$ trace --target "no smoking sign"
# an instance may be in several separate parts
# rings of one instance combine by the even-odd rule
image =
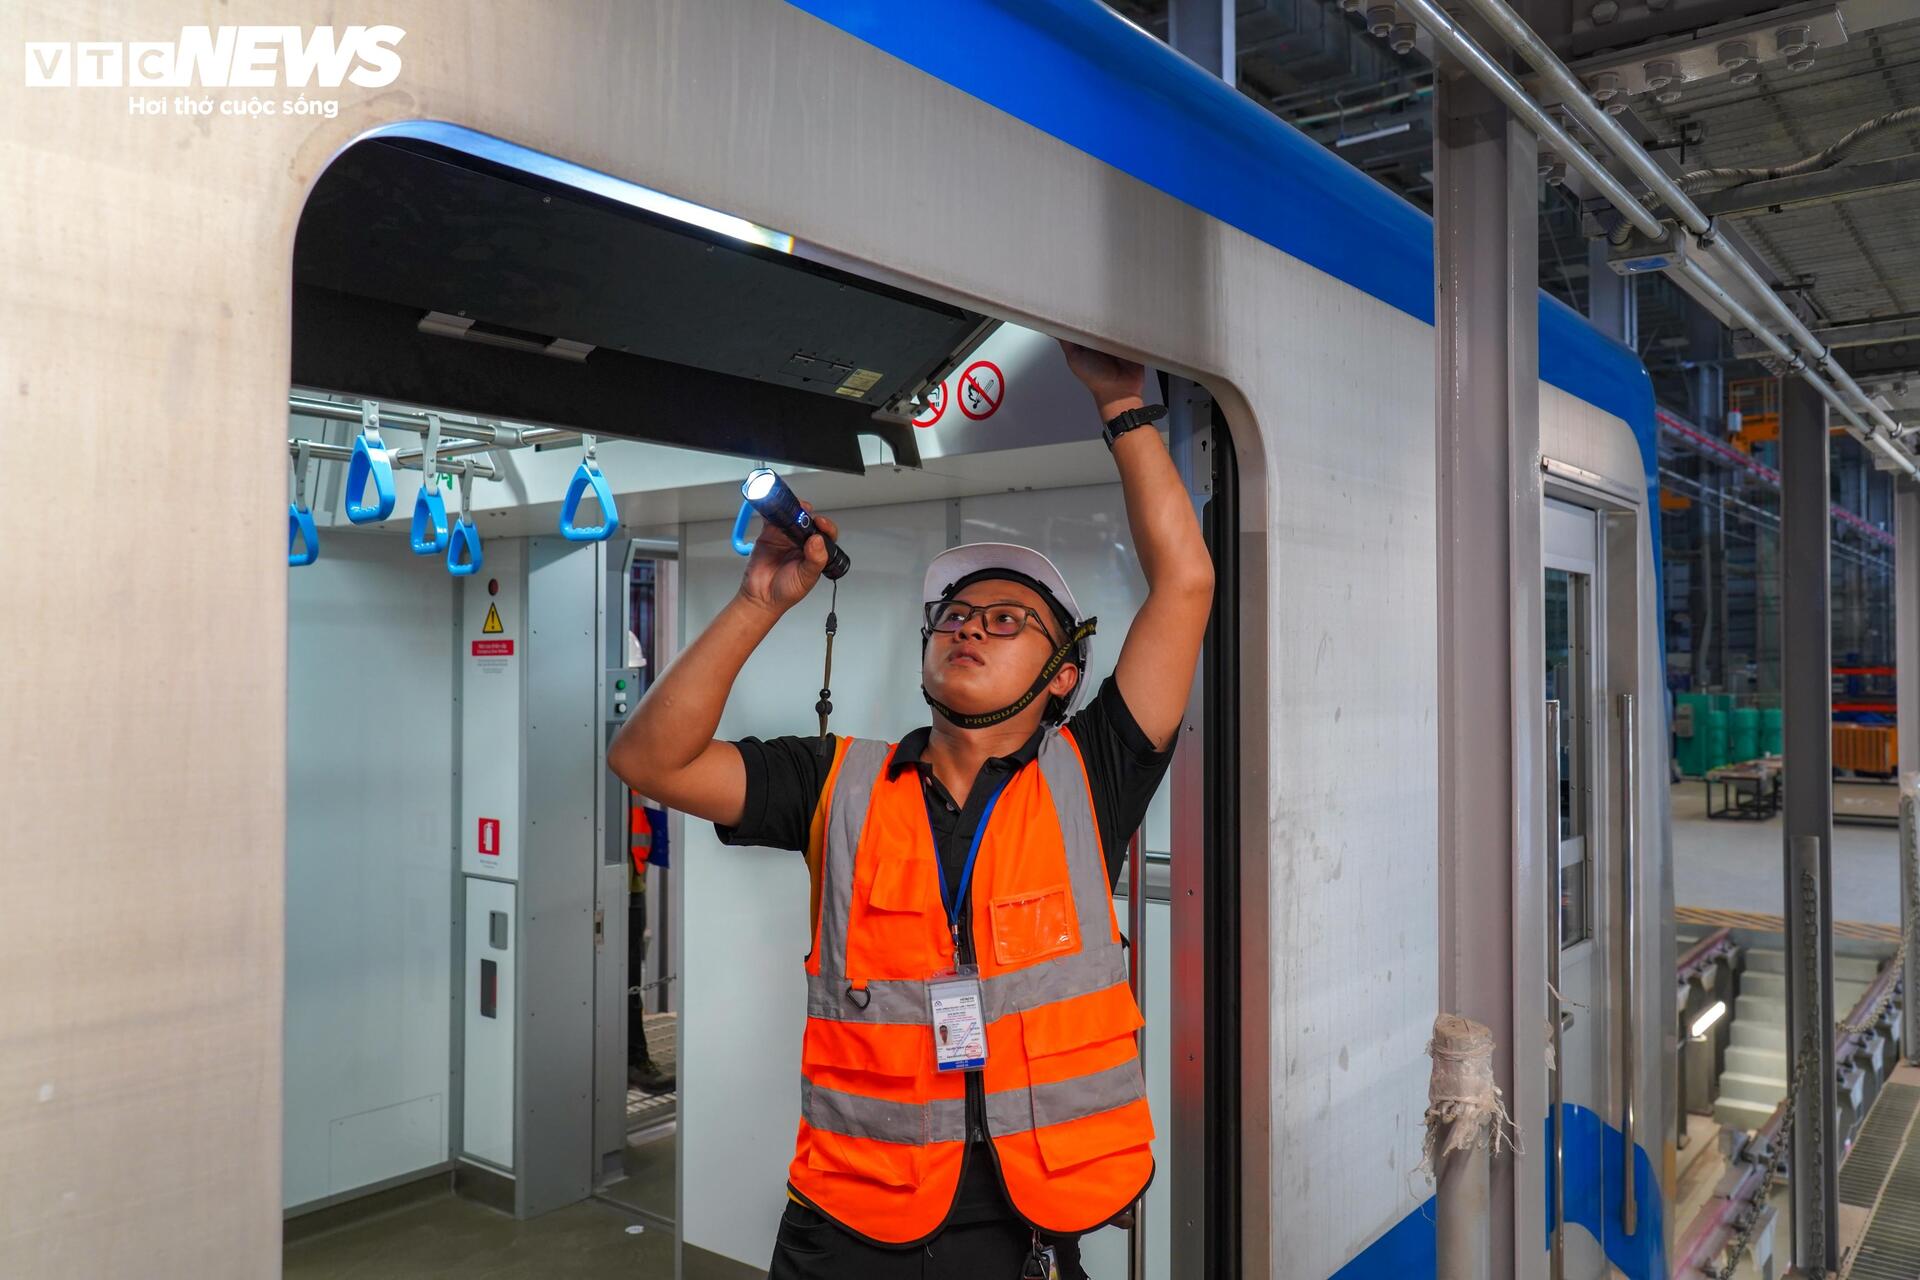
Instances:
[[[978,421],[991,417],[1000,407],[1004,400],[1005,384],[1001,369],[991,361],[979,360],[967,367],[960,376],[958,383],[958,397],[960,410],[967,418]]]

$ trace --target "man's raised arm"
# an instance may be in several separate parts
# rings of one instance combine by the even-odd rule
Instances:
[[[1113,442],[1133,543],[1148,585],[1148,596],[1132,623],[1115,668],[1115,681],[1138,726],[1159,750],[1172,745],[1184,712],[1212,604],[1214,571],[1191,501],[1158,431],[1149,425],[1126,431]],[[1063,341],[1068,365],[1093,396],[1102,423],[1143,405],[1143,366]]]
[[[748,562],[739,592],[657,679],[608,748],[608,767],[632,789],[666,806],[726,826],[738,825],[743,816],[747,776],[738,749],[713,737],[733,685],[746,661],[786,611],[803,599],[817,582],[828,559],[820,536],[810,537],[803,551],[776,527],[764,526]],[[816,515],[817,526],[828,536],[838,538],[836,522]]]

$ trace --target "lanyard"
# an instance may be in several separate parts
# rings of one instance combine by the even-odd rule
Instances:
[[[970,845],[963,867],[957,894],[949,891],[943,863],[936,852],[936,869],[953,939],[956,963],[960,944],[960,912],[965,903],[975,861],[987,826],[1001,793],[1011,778],[1010,773],[994,790],[988,801]]]

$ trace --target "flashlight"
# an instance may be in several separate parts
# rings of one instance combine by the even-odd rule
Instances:
[[[827,563],[823,571],[827,578],[836,580],[850,569],[849,558],[833,539],[817,528],[811,516],[801,505],[796,495],[772,470],[763,468],[751,472],[742,486],[743,496],[767,523],[781,529],[798,545],[804,547],[809,537],[817,534],[823,539],[827,553]]]

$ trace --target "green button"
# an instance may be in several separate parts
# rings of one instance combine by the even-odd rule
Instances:
[[[627,683],[624,679],[616,680],[616,690],[623,690],[627,687]]]

